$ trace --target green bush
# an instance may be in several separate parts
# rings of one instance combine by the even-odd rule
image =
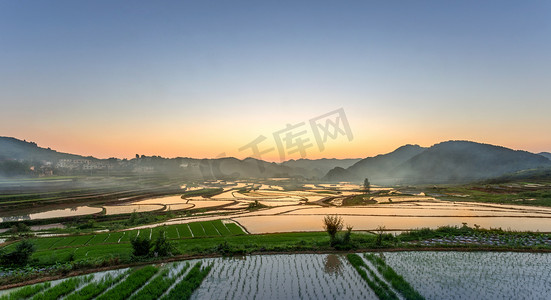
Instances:
[[[9,231],[9,232],[14,233],[20,233],[27,232],[31,231],[30,227],[25,224],[26,223],[19,222],[14,225],[13,225]]]
[[[155,240],[153,244],[153,249],[155,256],[170,256],[174,252],[175,248],[173,244],[166,238],[166,234],[164,229],[159,230],[159,234]]]
[[[6,253],[0,253],[0,260],[3,265],[24,265],[28,263],[31,256],[36,250],[34,244],[27,240],[24,240],[17,244],[14,251]]]
[[[132,254],[137,257],[141,257],[150,255],[151,246],[151,242],[150,238],[137,236],[131,239],[131,243],[133,251]]]

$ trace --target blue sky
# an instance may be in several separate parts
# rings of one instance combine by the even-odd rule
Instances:
[[[346,111],[355,135],[354,141],[339,140],[324,153],[313,153],[312,157],[361,157],[391,150],[405,143],[418,143],[426,146],[448,139],[467,139],[536,151],[551,150],[550,122],[551,100],[551,1],[97,1],[0,1],[0,135],[23,138],[64,151],[107,157],[111,156],[130,157],[137,152],[151,155],[212,157],[223,151],[230,153],[262,134],[267,136],[289,123],[297,123],[341,107]]]

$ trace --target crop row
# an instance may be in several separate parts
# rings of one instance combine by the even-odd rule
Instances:
[[[123,273],[115,276],[108,274],[99,281],[90,283],[81,289],[70,295],[65,300],[86,300],[91,299],[99,295],[109,288],[113,286],[123,279],[127,274]]]
[[[13,300],[26,299],[31,297],[41,292],[46,289],[50,288],[51,284],[52,283],[48,282],[43,284],[38,284],[30,286],[26,286],[11,293],[0,297],[0,300]]]
[[[244,234],[243,230],[234,223],[225,224],[220,220],[213,220],[215,221],[196,222],[185,224],[171,225],[159,227],[135,230],[71,236],[61,237],[35,238],[30,240],[35,244],[38,251],[66,248],[75,248],[87,246],[110,244],[129,243],[131,239],[139,235],[155,239],[163,229],[168,239],[176,239],[198,237],[227,236]],[[13,243],[4,249],[9,250],[14,247]]]
[[[404,278],[396,273],[391,267],[387,265],[383,259],[371,253],[365,253],[364,257],[372,263],[376,267],[378,271],[391,285],[397,291],[408,300],[420,300],[425,298],[417,292]]]
[[[37,284],[16,289],[0,297],[0,300],[49,299],[83,300],[94,299],[110,300],[123,299],[143,300],[150,299],[160,299],[164,294],[168,299],[188,297],[200,284],[212,267],[200,268],[201,262],[197,263],[193,269],[186,274],[190,267],[190,262],[185,263],[175,263],[167,267],[159,268],[148,266],[130,271],[109,271],[103,274],[98,273],[94,275],[75,277],[63,280]],[[188,283],[183,284],[182,279]]]
[[[163,300],[179,300],[183,299],[185,300],[190,299],[193,293],[201,284],[212,268],[212,264],[204,268],[201,268],[201,262],[197,262],[194,266],[185,277],[185,278],[176,284],[166,295],[161,298]]]
[[[385,262],[404,277],[415,289],[428,299],[443,299],[456,298],[459,294],[465,299],[548,299],[551,294],[551,255],[546,253],[492,252],[453,252],[407,252],[385,253]]]
[[[68,279],[63,281],[58,284],[51,287],[45,290],[44,292],[36,294],[32,299],[35,300],[41,300],[58,299],[64,296],[69,294],[75,290],[84,283],[88,282],[92,280],[93,276],[88,276],[84,277],[77,277]]]
[[[122,300],[127,298],[132,295],[132,293],[143,285],[153,276],[158,272],[158,268],[151,266],[147,266],[132,273],[122,282],[111,289],[108,290],[103,294],[96,299],[101,300]]]
[[[187,271],[189,267],[189,263],[186,263],[182,269],[178,273],[170,275],[170,269],[164,269],[161,274],[156,277],[140,290],[129,299],[133,300],[151,300],[158,299],[175,283],[177,279],[181,276]]]
[[[314,255],[294,254],[292,255],[270,255],[248,256],[244,259],[236,259],[220,258],[203,260],[213,263],[213,268],[210,274],[191,299],[321,299],[373,299],[375,295],[345,260],[337,255]]]
[[[395,300],[399,299],[396,294],[384,281],[379,278],[375,272],[368,267],[360,256],[356,254],[347,254],[347,258],[348,260],[360,275],[364,279],[379,298],[384,300],[389,299]]]

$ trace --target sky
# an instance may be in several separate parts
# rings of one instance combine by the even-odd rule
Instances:
[[[253,155],[252,149],[238,150],[262,136],[266,138],[258,146],[263,159],[275,161],[282,159],[278,150],[283,149],[285,158],[358,158],[389,152],[404,144],[427,146],[447,140],[470,140],[536,152],[551,151],[551,1],[154,1],[31,1],[1,0],[0,5],[0,135],[25,139],[59,151],[106,158],[110,157],[129,158],[136,154],[203,158],[227,156],[242,158]],[[309,120],[340,109],[352,134],[342,134],[343,122],[336,135],[328,137],[321,151]],[[298,123],[290,138],[279,149],[274,134]],[[291,147],[297,136],[308,146],[302,155]]]

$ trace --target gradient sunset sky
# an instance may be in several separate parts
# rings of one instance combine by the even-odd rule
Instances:
[[[325,152],[311,147],[307,158],[334,157],[364,157],[387,152],[408,143],[426,146],[450,139],[471,140],[536,152],[551,151],[551,1],[95,1],[5,1],[0,2],[0,135],[29,140],[60,151],[100,157],[133,157],[136,153],[169,157],[184,156],[200,158],[226,155],[244,158],[251,153],[237,150],[261,135],[267,136],[262,148],[275,146],[272,134],[290,124],[300,123],[343,107],[354,136],[352,142],[343,136],[327,142]],[[275,150],[261,158],[278,160]]]

